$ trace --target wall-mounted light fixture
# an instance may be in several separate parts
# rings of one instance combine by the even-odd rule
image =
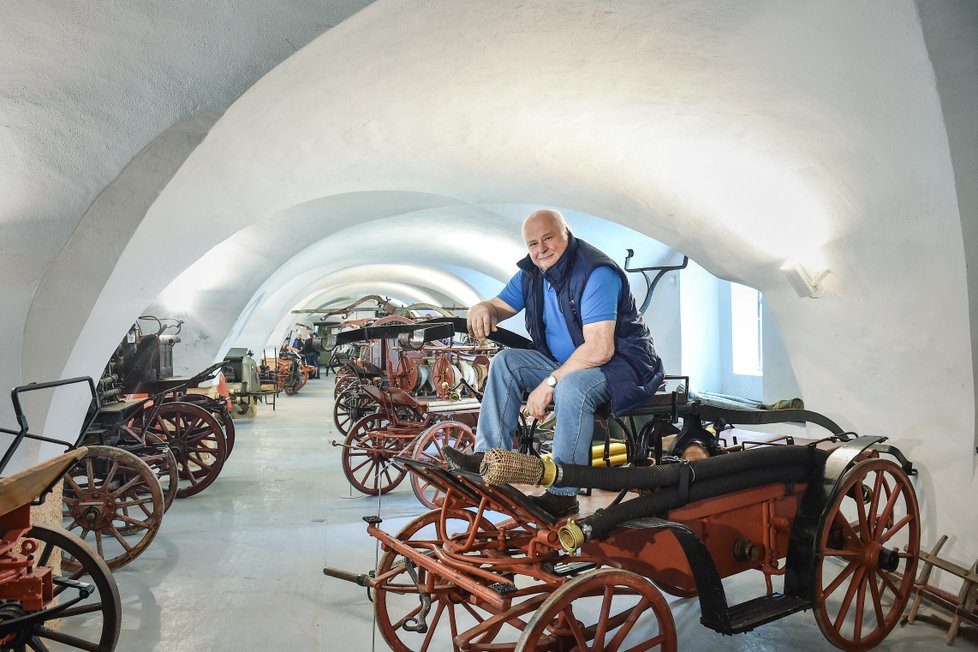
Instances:
[[[813,273],[809,271],[799,262],[790,261],[781,267],[782,270],[799,297],[819,298],[824,295],[825,287],[822,282],[825,276],[831,272],[827,269]]]

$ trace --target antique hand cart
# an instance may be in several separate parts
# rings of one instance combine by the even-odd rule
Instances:
[[[344,400],[357,418],[348,428],[343,443],[334,441],[332,445],[343,446],[342,467],[347,478],[357,490],[370,495],[384,494],[397,487],[407,475],[406,468],[392,464],[394,456],[403,456],[440,465],[442,448],[451,447],[463,451],[471,450],[475,442],[474,430],[480,406],[477,389],[469,386],[469,395],[415,397],[397,383],[365,382],[348,386],[337,398],[338,409]],[[393,316],[382,323],[337,334],[334,344],[365,340],[382,341],[384,349],[388,350],[387,342],[396,340],[405,351],[417,351],[431,341],[450,340],[458,332],[465,332],[465,320],[444,318],[414,323]],[[417,474],[411,476],[412,489],[419,500],[429,508],[440,504],[441,489]],[[506,345],[525,345],[526,339],[507,331],[501,330],[493,334],[494,341]],[[393,363],[386,357],[390,380],[402,377],[393,371]],[[446,379],[449,370],[445,369],[440,372]],[[417,380],[405,377],[413,385]]]
[[[66,531],[31,523],[31,506],[40,503],[73,464],[85,457],[88,449],[81,447],[0,479],[0,634],[0,650],[83,650],[109,652],[115,649],[121,627],[121,604],[116,583],[107,565],[78,537]],[[11,394],[19,427],[17,431],[0,428],[0,432],[14,435],[14,440],[0,462],[0,475],[6,468],[24,439],[68,446],[66,442],[29,433],[29,426],[19,401],[20,393],[87,382],[95,400],[94,382],[89,378],[75,378],[54,382],[33,384],[15,388]]]
[[[88,453],[66,472],[63,496],[64,527],[91,545],[113,570],[132,561],[148,548],[161,526],[163,516],[175,498],[194,495],[215,481],[234,442],[234,429],[224,401],[186,391],[212,376],[223,363],[217,363],[190,377],[175,377],[169,362],[174,338],[160,333],[134,336],[131,345],[125,340],[107,366],[96,388],[98,400],[91,403],[77,443],[86,445]]]
[[[919,553],[920,522],[910,463],[882,437],[858,437],[843,433],[827,419],[809,411],[790,411],[792,421],[800,416],[831,428],[828,438],[801,444],[798,440],[744,447],[697,462],[661,463],[645,467],[607,468],[562,465],[508,451],[488,451],[480,475],[446,470],[419,460],[400,458],[396,461],[443,491],[441,507],[417,518],[395,535],[384,531],[378,517],[365,517],[368,533],[379,541],[384,552],[374,572],[359,575],[328,568],[324,572],[371,588],[378,629],[392,650],[411,651],[675,650],[679,644],[671,612],[662,593],[699,599],[702,624],[722,634],[738,634],[799,611],[812,610],[820,629],[831,644],[846,650],[866,650],[881,642],[897,623],[910,594]],[[540,509],[510,483],[585,487],[609,490],[607,504],[583,517],[560,521]],[[786,417],[738,410],[718,410],[671,399],[647,408],[696,416],[712,421],[770,423]],[[729,605],[721,579],[750,570],[761,572],[765,586],[758,597]]]

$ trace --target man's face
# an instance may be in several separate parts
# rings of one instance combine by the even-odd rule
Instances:
[[[524,226],[523,233],[531,261],[544,272],[556,264],[565,251],[568,245],[567,233],[562,230],[556,220],[551,216],[545,213],[535,215],[528,219]]]

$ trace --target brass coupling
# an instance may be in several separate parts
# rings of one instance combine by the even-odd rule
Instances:
[[[582,527],[571,518],[558,530],[558,538],[565,551],[573,554],[579,551],[579,550],[590,537],[591,530],[590,526],[586,525]]]
[[[540,486],[551,487],[557,479],[559,469],[557,465],[549,455],[542,457],[543,466],[543,470],[540,478],[537,484]]]

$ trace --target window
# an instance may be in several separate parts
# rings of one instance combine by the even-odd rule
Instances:
[[[730,284],[732,370],[735,375],[761,376],[763,372],[762,325],[762,295],[755,289],[735,283]]]

